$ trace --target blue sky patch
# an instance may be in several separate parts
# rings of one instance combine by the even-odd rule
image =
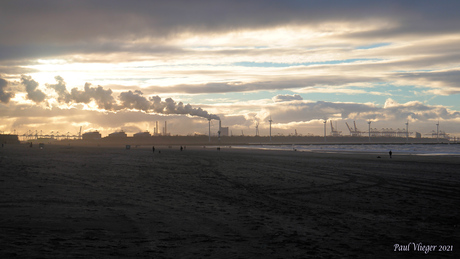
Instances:
[[[313,62],[291,63],[286,63],[264,62],[251,62],[247,61],[231,63],[235,66],[252,67],[284,67],[301,66],[322,65],[330,65],[341,64],[358,62],[363,61],[379,61],[382,59],[347,59],[345,60],[334,60],[317,62]]]
[[[392,44],[390,43],[377,43],[375,44],[367,45],[356,47],[356,49],[371,49],[387,46]]]

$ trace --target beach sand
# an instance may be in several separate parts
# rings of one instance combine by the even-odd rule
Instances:
[[[246,150],[224,148],[218,152],[216,148],[188,147],[181,152],[178,147],[157,147],[154,155],[150,147],[132,147],[129,151],[123,147],[95,147],[47,146],[42,150],[22,145],[7,145],[0,150],[0,257],[43,258],[327,258],[459,258],[460,242],[459,216],[460,192],[460,157],[399,155],[395,150],[391,160],[387,154],[340,153]],[[395,251],[395,244],[406,245],[410,244],[437,245],[437,249],[426,254],[409,246],[409,251]],[[453,251],[438,251],[440,245],[453,246]]]

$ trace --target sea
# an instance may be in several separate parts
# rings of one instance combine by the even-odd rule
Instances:
[[[273,150],[278,150],[306,152],[338,152],[340,153],[345,152],[368,153],[387,153],[391,151],[395,154],[399,153],[402,154],[426,156],[441,155],[460,156],[460,144],[329,144],[300,144],[278,145],[270,145],[243,145],[231,146],[231,148],[248,149]]]

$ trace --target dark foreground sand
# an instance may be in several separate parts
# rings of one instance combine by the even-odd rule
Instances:
[[[157,147],[154,156],[150,148],[94,148],[59,146],[47,146],[42,150],[21,145],[8,145],[0,150],[0,258],[20,257],[39,258],[274,258],[459,258],[460,244],[459,214],[460,194],[460,157],[426,157],[402,156],[395,152],[392,160],[385,154],[328,154],[286,151],[252,151],[229,149],[220,150],[187,147],[182,153],[177,146],[172,149]],[[406,245],[410,243],[437,246],[436,250],[426,254],[410,245],[408,251],[395,251],[395,244]],[[453,246],[453,251],[438,251],[440,245]]]

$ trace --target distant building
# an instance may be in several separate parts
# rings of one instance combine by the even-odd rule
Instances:
[[[144,138],[151,137],[151,134],[148,132],[138,132],[140,133],[136,133],[132,136],[135,138]]]
[[[82,139],[85,140],[94,140],[101,139],[101,134],[97,131],[93,131],[95,132],[87,132],[83,134],[82,135]]]
[[[220,136],[229,136],[229,127],[221,127],[220,130],[221,131]]]
[[[118,132],[111,133],[107,136],[110,138],[127,138],[127,134],[123,131]]]
[[[3,144],[18,144],[19,142],[19,140],[18,135],[4,134],[0,134],[0,142]]]
[[[416,132],[416,138],[418,139],[422,138],[422,134],[418,132]]]

